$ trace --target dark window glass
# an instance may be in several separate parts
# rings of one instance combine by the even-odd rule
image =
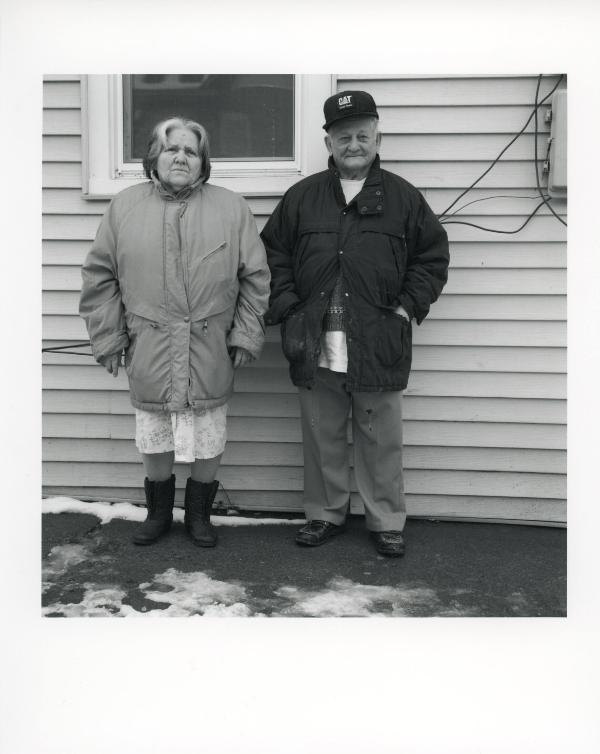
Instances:
[[[157,122],[172,116],[180,116],[200,122],[208,132],[212,159],[240,161],[294,160],[294,76],[269,74],[229,75],[196,74],[192,75],[158,74],[123,75],[124,147],[124,162],[141,161],[145,153],[151,130]]]

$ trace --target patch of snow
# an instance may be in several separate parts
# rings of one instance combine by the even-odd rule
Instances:
[[[279,588],[275,593],[291,603],[282,609],[281,614],[293,616],[322,617],[352,617],[371,616],[375,617],[412,615],[417,608],[437,606],[439,602],[434,591],[427,588],[404,588],[359,584],[343,578],[331,579],[324,590],[316,591],[302,590],[292,586]]]
[[[241,585],[213,579],[202,572],[183,572],[170,568],[162,574],[154,576],[153,582],[140,584],[140,588],[148,600],[170,604],[168,609],[161,611],[163,615],[178,616],[201,615],[212,616],[245,617],[252,615],[254,611],[243,602],[247,599],[246,589]],[[170,587],[169,591],[163,591],[160,587]],[[151,589],[156,584],[159,588]]]
[[[211,515],[211,521],[217,525],[238,526],[254,526],[270,524],[270,525],[279,524],[300,526],[306,523],[305,518],[297,519],[271,518],[260,518],[237,516],[238,515],[227,516]],[[183,513],[181,519],[183,521]]]
[[[167,605],[163,608],[137,610],[122,601],[128,596],[124,590],[113,585],[84,584],[85,593],[80,603],[54,603],[43,608],[43,615],[71,617],[250,617],[265,617],[264,609],[268,603],[271,616],[306,617],[398,617],[427,614],[459,617],[473,612],[464,610],[456,602],[449,606],[443,606],[432,589],[421,587],[397,587],[362,584],[343,578],[334,578],[322,590],[304,590],[294,586],[284,586],[274,591],[274,599],[256,601],[242,584],[216,580],[202,572],[183,572],[170,568],[163,573],[155,575],[151,581],[140,584],[139,588],[146,600]],[[70,563],[78,562],[75,557]]]
[[[53,578],[59,576],[68,570],[71,566],[76,565],[86,560],[89,555],[89,547],[79,544],[67,544],[53,547],[50,552],[47,559],[42,563],[42,573],[43,577],[42,586],[42,593],[45,593],[53,584]]]
[[[129,503],[89,502],[84,502],[73,498],[58,496],[42,499],[42,513],[81,513],[94,515],[99,518],[101,524],[106,524],[115,518],[139,522],[144,520],[146,516],[146,506],[139,506]],[[286,524],[301,525],[305,523],[305,519],[263,518],[236,516],[226,516],[212,515],[211,520],[215,525],[242,526],[250,526],[270,524]],[[178,522],[183,522],[184,511],[180,507],[173,510],[174,520]]]
[[[82,513],[98,516],[102,525],[110,522],[113,518],[117,518],[140,522],[146,518],[146,509],[129,503],[86,502],[67,497],[51,497],[42,500],[42,513]]]
[[[145,610],[138,610],[122,601],[128,596],[126,591],[114,585],[100,585],[87,582],[83,585],[84,594],[80,603],[67,603],[55,602],[42,608],[42,616],[65,617],[131,617],[135,618],[152,617],[247,617],[261,614],[245,603],[247,596],[245,588],[240,585],[212,579],[203,572],[184,573],[171,568],[163,573],[155,576],[151,582],[140,584],[140,589],[146,599],[158,603],[166,603],[168,607]]]
[[[126,594],[124,590],[114,587],[100,587],[86,582],[84,595],[80,603],[54,603],[42,608],[42,615],[46,616],[51,615],[65,617],[125,617],[138,612],[129,606],[123,605],[122,601]]]

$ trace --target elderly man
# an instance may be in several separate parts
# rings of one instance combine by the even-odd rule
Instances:
[[[402,391],[406,388],[411,364],[411,320],[421,323],[446,282],[449,257],[447,235],[420,192],[400,177],[381,168],[378,153],[380,139],[377,108],[371,95],[363,91],[343,91],[325,100],[325,143],[330,155],[328,169],[300,181],[287,191],[262,232],[272,276],[270,306],[265,319],[268,325],[281,322],[282,348],[289,363],[291,380],[299,388],[304,452],[304,502],[307,524],[297,532],[297,544],[317,547],[342,531],[350,502],[350,478],[346,422],[352,409],[355,482],[365,509],[366,523],[378,553],[389,557],[404,555],[403,530],[406,518],[402,463]]]

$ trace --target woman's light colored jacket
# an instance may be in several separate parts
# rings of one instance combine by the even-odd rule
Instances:
[[[141,409],[176,411],[187,407],[208,408],[226,403],[233,390],[233,370],[228,348],[242,347],[258,358],[264,339],[263,315],[267,307],[270,281],[265,252],[252,215],[244,199],[230,191],[205,183],[173,196],[150,181],[122,191],[112,201],[99,226],[97,236],[83,266],[80,311],[86,322],[94,357],[99,363],[124,350],[132,405]]]

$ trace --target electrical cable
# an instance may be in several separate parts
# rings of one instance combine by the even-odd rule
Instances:
[[[558,87],[565,75],[561,74],[555,85],[545,97],[535,106],[533,111],[522,128],[502,150],[490,165],[471,185],[457,196],[454,200],[443,212],[438,215],[438,219],[444,217],[455,204],[487,175],[508,149],[524,132],[532,119],[537,112],[537,110],[554,92]]]
[[[533,200],[539,198],[539,194],[534,196],[528,196],[506,195],[495,195],[474,200],[463,205],[453,212],[448,215],[449,218],[454,216],[463,209],[475,203],[486,201],[493,199],[500,198],[523,199]]]
[[[489,232],[504,234],[513,234],[517,233],[525,227],[539,210],[546,203],[542,200],[536,207],[521,226],[517,229],[508,231],[496,229],[488,228],[472,223],[464,221],[452,220],[442,220],[439,222],[443,225],[448,224],[460,224],[469,226]]]
[[[534,157],[534,162],[536,178],[536,185],[539,194],[550,211],[565,227],[567,224],[556,212],[549,202],[544,196],[541,188],[538,167],[538,103],[539,91],[542,79],[542,74],[539,74],[537,84],[535,98],[535,110],[534,108],[535,118]],[[550,148],[550,143],[548,146],[547,158],[548,157]]]
[[[91,356],[94,354],[88,353],[81,353],[79,352],[66,350],[66,349],[75,348],[88,347],[92,344],[88,340],[87,342],[71,344],[62,346],[47,347],[41,349],[42,353],[57,353],[62,354],[62,353],[75,355],[82,356]]]
[[[43,352],[48,353],[68,354],[80,356],[93,356],[93,354],[89,353],[83,353],[72,351],[64,350],[56,351],[53,349],[43,349]]]

